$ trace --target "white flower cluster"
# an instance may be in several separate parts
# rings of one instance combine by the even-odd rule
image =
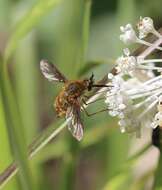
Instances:
[[[127,24],[125,27],[123,26],[120,27],[120,29],[122,33],[120,36],[120,40],[127,44],[135,43],[139,43],[144,44],[148,46],[151,46],[151,43],[147,42],[143,40],[142,39],[148,35],[150,32],[159,38],[161,37],[161,35],[154,27],[153,21],[152,19],[148,17],[143,17],[145,18],[140,17],[140,21],[137,24],[137,28],[139,35],[137,35],[131,24]],[[157,47],[157,49],[162,49],[159,47]]]
[[[118,73],[129,74],[133,73],[131,72],[134,71],[137,67],[137,63],[138,65],[136,58],[134,56],[130,56],[130,53],[128,49],[125,49],[124,51],[124,55],[120,57],[116,60],[116,67],[115,67]]]
[[[154,64],[152,63],[162,62],[162,59],[150,59],[144,60],[142,57],[138,56],[140,57],[131,56],[130,54],[126,54],[124,50],[124,55],[120,57],[116,60],[116,67],[115,67],[118,73],[129,74],[127,75],[132,75],[133,71],[138,70],[152,70],[150,71],[156,70],[158,72],[162,72],[162,68],[160,67],[154,66]],[[128,50],[127,51],[128,53]]]
[[[116,64],[115,66],[116,72],[114,76],[112,73],[108,73],[108,78],[111,82],[112,87],[110,91],[107,92],[105,102],[108,106],[110,116],[117,116],[119,119],[119,123],[121,132],[136,132],[136,136],[140,136],[140,131],[141,127],[145,126],[154,128],[158,126],[162,126],[162,77],[160,72],[162,72],[162,68],[154,65],[155,63],[162,62],[162,59],[145,59],[146,56],[132,56],[129,49],[124,49],[124,54],[116,60]],[[127,24],[125,27],[121,26],[122,35],[121,33],[120,38],[123,42],[128,44],[133,43],[138,43],[143,44],[150,47],[154,46],[154,49],[162,50],[160,46],[152,44],[141,39],[151,33],[157,37],[157,40],[160,39],[162,44],[162,37],[160,33],[155,30],[152,19],[148,17],[144,18],[140,17],[140,21],[138,22],[137,27],[139,34],[137,36],[131,24]],[[147,77],[145,81],[139,79],[137,75],[138,72],[147,74]],[[154,70],[156,70],[159,76],[154,75]],[[155,115],[157,108],[158,106],[158,113]]]
[[[162,38],[161,34],[157,31],[155,29],[153,24],[153,20],[151,18],[147,17],[144,18],[140,17],[140,20],[137,25],[137,28],[139,32],[139,34],[137,37],[136,33],[131,24],[127,24],[124,28],[124,26],[119,27],[122,33],[120,36],[120,40],[127,44],[136,43],[144,44],[145,45],[151,47],[152,45],[153,44],[141,39],[145,37],[150,33],[154,34],[156,37],[161,38]],[[162,62],[162,59],[148,59],[144,60],[142,56],[136,56],[138,57],[132,56],[131,57],[130,52],[128,48],[124,50],[124,55],[123,55],[116,60],[116,68],[118,73],[120,73],[132,75],[132,73],[135,69],[146,70],[157,70],[158,72],[162,72],[162,68],[158,67],[155,67],[152,63],[161,62]],[[157,45],[156,49],[162,50],[162,48],[158,46]]]
[[[133,119],[134,112],[133,109],[133,102],[129,95],[128,96],[127,91],[131,88],[130,83],[139,83],[136,81],[129,81],[128,83],[124,81],[122,77],[119,75],[117,75],[112,77],[112,86],[113,86],[110,91],[107,92],[105,102],[108,104],[109,114],[114,117],[114,116],[118,116],[120,120],[119,121],[120,128],[122,133],[128,131],[126,132],[135,131],[139,125],[138,121]]]
[[[112,86],[113,86],[109,92],[108,90],[106,97],[106,101],[105,101],[108,105],[109,111],[110,109],[109,114],[112,116],[118,116],[121,132],[137,132],[137,136],[141,135],[140,134],[140,129],[142,126],[146,126],[150,125],[151,121],[156,110],[156,104],[157,104],[159,100],[159,95],[161,98],[161,104],[162,102],[162,96],[160,96],[162,93],[162,76],[158,76],[151,79],[145,82],[144,83],[135,78],[131,78],[125,81],[120,75],[117,75],[112,78]],[[161,125],[162,123],[162,105],[160,106],[161,110],[160,114],[158,113],[159,116],[161,113]],[[147,117],[148,121],[146,123],[146,119]],[[155,117],[157,118],[157,114]]]

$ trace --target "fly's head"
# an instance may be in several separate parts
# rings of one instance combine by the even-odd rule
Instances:
[[[88,91],[91,91],[94,84],[94,75],[93,72],[89,79],[85,79],[84,81],[86,85]]]

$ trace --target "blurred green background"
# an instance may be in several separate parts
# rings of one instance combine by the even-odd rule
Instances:
[[[117,57],[121,55],[124,45],[120,42],[119,37],[120,32],[119,27],[128,23],[132,23],[135,25],[140,16],[149,16],[153,18],[157,28],[161,26],[162,22],[162,0],[156,0],[152,1],[144,0],[92,0],[90,11],[90,0],[57,0],[57,7],[54,0],[39,1],[37,0],[0,0],[0,51],[3,58],[7,60],[10,79],[12,86],[12,92],[16,98],[17,107],[20,111],[20,116],[22,125],[17,125],[16,129],[22,136],[18,142],[11,146],[14,141],[12,136],[7,129],[7,118],[8,113],[6,108],[8,100],[4,103],[3,89],[0,85],[0,171],[2,172],[11,162],[15,157],[13,152],[17,150],[17,144],[24,143],[24,147],[32,142],[38,135],[43,133],[49,126],[53,125],[57,128],[59,125],[53,107],[54,99],[62,85],[55,85],[46,81],[40,73],[39,62],[42,59],[47,59],[55,63],[64,74],[70,79],[89,77],[93,71],[97,80],[101,79],[113,66],[113,62]],[[29,162],[29,167],[31,184],[30,189],[39,190],[79,190],[83,189],[88,190],[133,190],[152,189],[154,170],[157,160],[158,153],[156,148],[143,149],[151,140],[151,131],[144,131],[141,140],[126,134],[121,134],[116,119],[109,117],[107,113],[103,113],[89,118],[83,114],[83,119],[85,127],[85,133],[83,141],[78,143],[71,135],[67,129],[61,132],[58,136],[36,155],[34,159]],[[2,189],[9,190],[25,189],[21,182],[21,176],[17,176],[10,180]],[[85,72],[81,72],[90,61],[98,61],[105,62],[90,69]],[[88,108],[89,112],[105,106],[104,102],[100,102],[93,105]],[[34,15],[31,14],[32,7],[35,7]],[[89,21],[89,10],[91,16]],[[6,64],[1,61],[1,65]]]

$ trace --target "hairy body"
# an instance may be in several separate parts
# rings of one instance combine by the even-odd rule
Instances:
[[[76,81],[70,81],[66,82],[62,89],[58,95],[55,100],[54,105],[56,112],[59,117],[65,116],[68,108],[71,106],[79,106],[79,104],[81,97],[87,89],[87,80],[78,80]]]

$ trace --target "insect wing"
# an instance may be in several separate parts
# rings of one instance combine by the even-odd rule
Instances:
[[[40,63],[40,68],[42,72],[42,73],[46,79],[47,78],[50,82],[66,82],[67,80],[65,76],[56,68],[56,66],[50,63],[46,60],[41,60]]]
[[[78,106],[71,106],[73,107],[69,107],[66,114],[66,119],[68,122],[68,128],[74,137],[79,141],[83,138],[83,126],[80,115],[80,107]]]

